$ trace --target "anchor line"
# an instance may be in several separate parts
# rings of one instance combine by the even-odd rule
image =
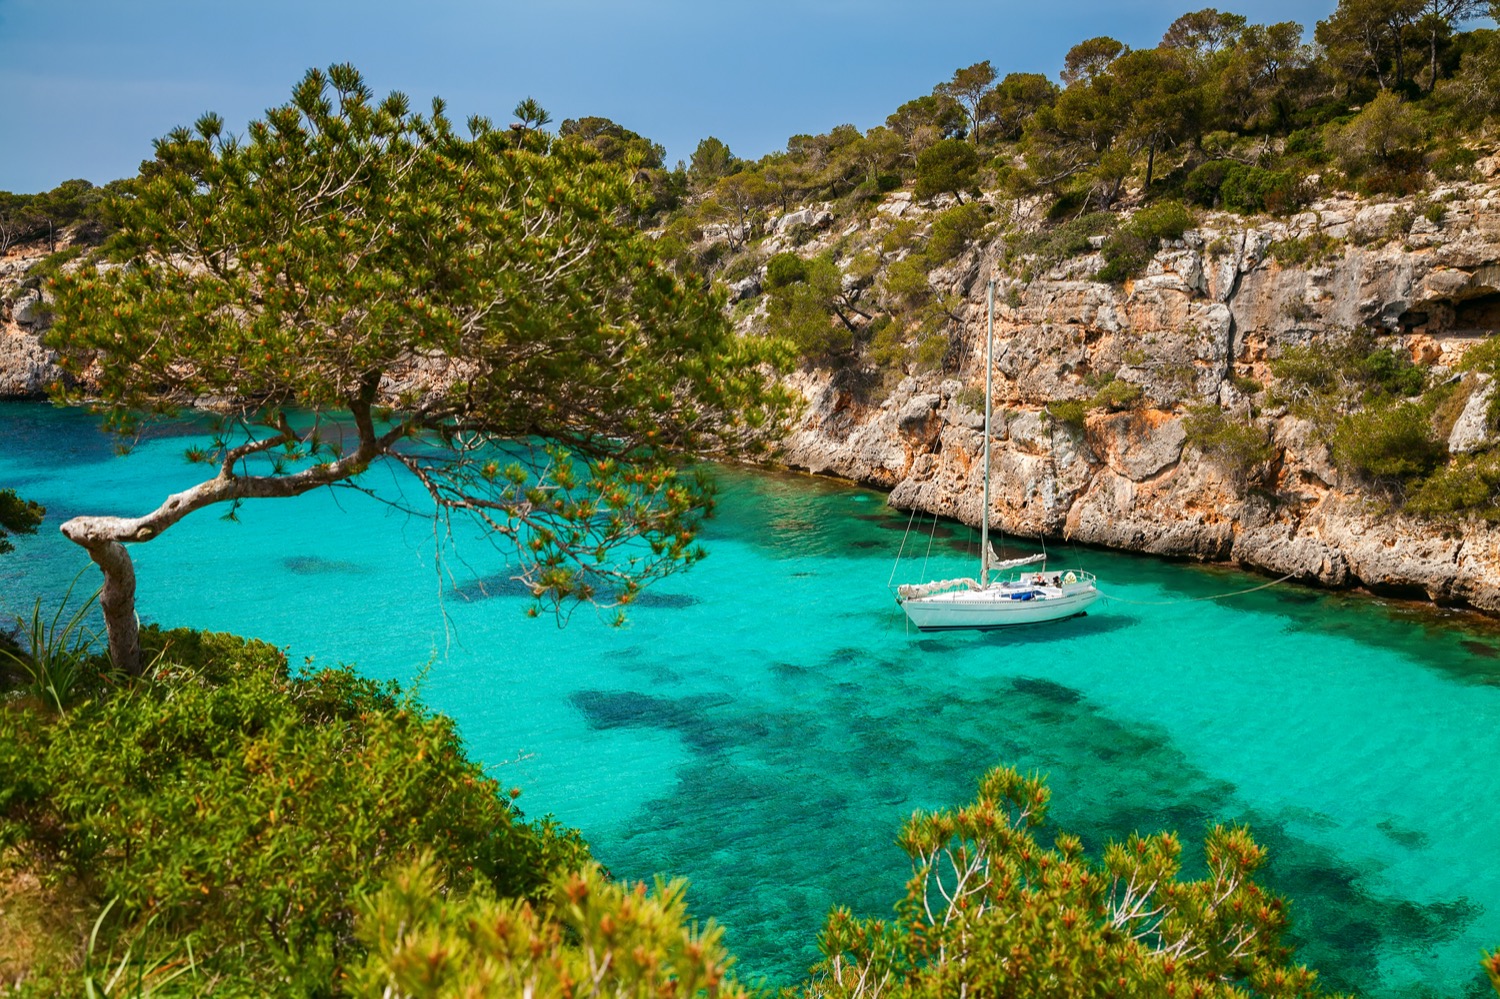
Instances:
[[[904,550],[912,528],[917,511],[914,505],[910,513],[908,523],[902,539],[901,545],[887,585],[890,589],[894,582],[894,578],[899,569],[901,560],[904,554]]]
[[[1228,593],[1166,601],[1139,601],[1113,596],[1101,590],[1098,591],[1104,599],[1126,604],[1142,606],[1169,606],[1185,603],[1220,600],[1252,593],[1278,585],[1295,577],[1298,573],[1290,573],[1275,580],[1247,589]]]

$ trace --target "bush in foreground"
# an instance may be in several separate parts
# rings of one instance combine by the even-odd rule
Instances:
[[[912,859],[913,873],[893,920],[859,919],[845,908],[832,911],[819,941],[824,957],[805,993],[809,997],[840,999],[877,995],[912,997],[983,996],[1240,996],[1299,997],[1320,995],[1316,973],[1294,963],[1280,939],[1288,924],[1285,903],[1256,884],[1255,873],[1267,856],[1243,828],[1215,827],[1205,841],[1207,877],[1192,881],[1180,880],[1179,842],[1172,832],[1140,837],[1107,847],[1101,862],[1086,857],[1078,837],[1059,832],[1050,850],[1033,835],[1044,823],[1050,795],[1042,779],[999,767],[984,775],[975,801],[958,809],[912,815],[897,842]]]
[[[69,994],[88,965],[116,965],[129,950],[129,972],[147,977],[191,966],[179,983],[217,994],[327,995],[338,992],[343,969],[359,949],[354,936],[356,899],[378,888],[391,865],[422,855],[444,884],[481,885],[501,898],[540,899],[547,894],[554,871],[579,869],[589,858],[579,837],[548,822],[527,823],[481,766],[467,758],[452,723],[385,686],[340,669],[293,677],[276,648],[227,636],[172,632],[143,635],[157,663],[154,679],[96,696],[57,716],[32,699],[11,700],[0,713],[0,897],[8,876],[27,869],[91,914],[107,912],[90,947],[86,925],[53,952],[71,953],[73,959],[20,971],[33,995]]]
[[[6,696],[0,716],[0,981],[16,995],[482,997],[745,997],[718,927],[689,920],[682,883],[617,884],[592,863],[579,837],[548,822],[528,825],[481,768],[466,758],[450,723],[393,690],[340,669],[291,677],[278,650],[263,643],[178,631],[145,635],[155,666],[152,677],[114,691],[100,686],[56,715],[35,698]],[[1289,923],[1285,904],[1255,880],[1267,854],[1243,828],[1216,828],[1206,837],[1204,878],[1182,880],[1176,835],[1134,836],[1093,860],[1069,833],[1041,845],[1049,795],[1043,780],[1000,768],[983,777],[976,800],[960,808],[913,814],[898,839],[914,868],[892,919],[860,919],[842,907],[831,912],[819,941],[824,960],[787,997],[1116,996],[1312,997],[1320,994],[1315,973],[1296,964],[1280,940]],[[1485,966],[1500,988],[1500,956],[1486,955]]]

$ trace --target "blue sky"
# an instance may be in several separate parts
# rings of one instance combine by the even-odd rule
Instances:
[[[427,0],[421,3],[383,0],[0,0],[0,190],[35,192],[76,176],[99,183],[135,173],[155,137],[212,109],[237,132],[269,106],[282,103],[307,67],[351,60],[378,92],[400,89],[422,104],[440,94],[459,122],[474,112],[507,121],[517,100],[534,95],[560,123],[566,117],[603,114],[666,145],[669,163],[688,156],[700,138],[715,134],[740,155],[754,157],[783,146],[788,136],[850,122],[864,129],[881,122],[900,102],[925,93],[958,67],[989,58],[1001,73],[1016,70],[1055,74],[1068,47],[1086,37],[1106,33],[1134,46],[1153,45],[1173,18],[1206,0],[927,0],[760,0],[756,3],[676,0]],[[1337,0],[1259,0],[1220,5],[1260,21],[1298,20],[1308,25],[1331,12]]]

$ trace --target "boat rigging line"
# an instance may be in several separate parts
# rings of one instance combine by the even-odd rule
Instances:
[[[1270,588],[1292,579],[1299,574],[1294,572],[1271,581],[1251,588],[1227,593],[1165,601],[1139,601],[1114,596],[1100,589],[1100,595],[1106,600],[1125,604],[1143,606],[1171,606],[1185,603],[1211,601],[1245,595]]]

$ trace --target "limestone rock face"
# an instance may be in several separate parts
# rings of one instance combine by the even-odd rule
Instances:
[[[50,317],[41,293],[22,284],[29,270],[40,258],[39,253],[28,256],[0,258],[0,398],[43,398],[50,384],[64,380],[66,376],[56,362],[56,353],[43,345],[41,338],[50,324]]]
[[[1489,424],[1488,413],[1494,393],[1494,385],[1485,376],[1479,388],[1470,395],[1448,438],[1447,445],[1449,452],[1455,454],[1472,453],[1489,443],[1492,436]]]
[[[1253,222],[1221,215],[1159,252],[1139,277],[1120,286],[1093,280],[1102,262],[1096,253],[1061,262],[1024,284],[995,271],[997,286],[991,524],[1013,535],[1061,537],[1115,548],[1235,563],[1320,586],[1354,586],[1500,613],[1500,530],[1482,521],[1442,524],[1394,513],[1340,478],[1319,428],[1274,405],[1271,363],[1290,347],[1317,343],[1352,328],[1369,328],[1419,362],[1451,370],[1470,346],[1500,331],[1500,198],[1490,185],[1455,186],[1439,224],[1406,206],[1333,199],[1292,220]],[[810,401],[808,416],[788,440],[783,459],[790,465],[889,489],[891,505],[979,523],[982,474],[982,415],[973,399],[982,389],[986,286],[998,247],[981,247],[933,275],[934,288],[959,296],[958,378],[908,377],[885,400],[855,399],[835,372],[804,371],[796,383]],[[1270,444],[1271,459],[1247,469],[1200,451],[1189,438],[1185,421],[1194,407],[1219,406],[1231,419],[1253,420]],[[1495,386],[1471,375],[1462,387],[1468,397],[1447,441],[1452,453],[1469,453],[1496,443],[1487,417]],[[1131,410],[1113,413],[1093,404],[1081,428],[1052,419],[1047,408],[1063,400],[1089,400],[1110,380],[1126,381],[1141,391]],[[877,225],[933,210],[894,195],[878,206]]]
[[[0,326],[0,398],[43,398],[48,386],[64,377],[62,370],[56,365],[56,354],[42,345],[36,334],[12,324]]]

